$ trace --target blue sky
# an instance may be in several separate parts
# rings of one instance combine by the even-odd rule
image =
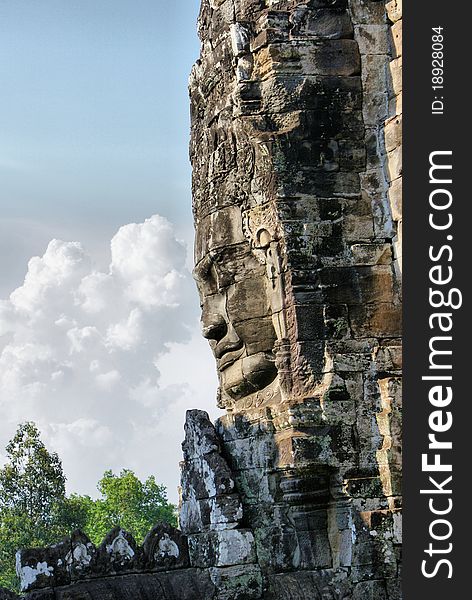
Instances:
[[[41,252],[47,239],[52,236],[70,239],[79,238],[100,261],[103,243],[124,223],[141,220],[156,212],[171,219],[185,238],[190,237],[191,219],[189,187],[190,171],[187,157],[188,117],[187,79],[191,66],[198,54],[198,40],[196,34],[197,0],[40,0],[1,0],[0,7],[0,169],[1,242],[2,294],[21,279],[28,255]]]
[[[189,123],[188,74],[199,53],[196,26],[199,0],[0,0],[0,281],[0,454],[20,421],[36,420],[48,445],[62,456],[71,491],[94,494],[96,483],[105,469],[133,468],[142,478],[154,473],[169,488],[169,497],[176,501],[185,409],[200,407],[215,415],[216,374],[209,348],[198,332],[198,298],[189,273],[193,232],[188,154]],[[188,243],[187,259],[180,240]]]

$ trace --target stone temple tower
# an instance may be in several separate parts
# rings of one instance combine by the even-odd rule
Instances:
[[[18,569],[30,600],[313,600],[400,600],[401,548],[401,0],[202,0],[198,26],[202,50],[190,77],[191,121],[190,155],[193,171],[193,207],[196,232],[194,273],[201,300],[203,333],[214,352],[219,378],[218,404],[226,413],[213,425],[204,411],[188,411],[183,448],[180,530],[159,524],[139,548],[127,531],[113,530],[98,549],[80,532],[51,549],[22,551],[18,557]]]
[[[219,405],[227,411],[216,425],[221,447],[241,499],[244,526],[253,533],[256,560],[269,598],[360,598],[400,598],[398,584],[401,494],[400,403],[400,233],[399,201],[401,166],[399,90],[401,3],[364,0],[203,0],[199,20],[201,54],[190,79],[192,128],[193,204],[196,228],[195,275],[201,296],[203,333],[213,349],[219,373]],[[193,500],[184,496],[182,526],[192,534]]]

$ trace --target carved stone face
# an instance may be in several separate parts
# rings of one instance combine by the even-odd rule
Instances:
[[[243,233],[240,207],[229,207],[220,210],[197,222],[196,245],[196,265],[194,273],[201,297],[203,334],[209,341],[217,362],[222,400],[239,400],[264,388],[274,380],[277,374],[273,352],[276,336],[272,322],[271,310],[267,292],[268,281],[265,266],[258,261],[251,251],[250,245]]]

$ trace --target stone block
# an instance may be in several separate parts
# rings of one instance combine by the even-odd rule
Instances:
[[[352,258],[352,265],[388,265],[391,263],[392,259],[391,245],[383,243],[372,243],[370,244],[355,244],[351,246]]]
[[[219,435],[225,441],[245,439],[249,437],[270,434],[274,433],[274,428],[270,411],[266,413],[256,410],[254,417],[250,412],[240,413],[228,413],[218,418],[215,424]]]
[[[369,97],[384,90],[387,82],[387,57],[383,54],[368,54],[363,56],[362,61],[363,70],[362,71],[362,80],[365,97]]]
[[[16,555],[17,573],[20,580],[20,587],[22,592],[27,592],[34,590],[61,585],[67,585],[70,581],[70,575],[68,571],[66,558],[70,552],[70,540],[67,539],[55,545],[44,548],[32,548],[19,550]]]
[[[231,45],[234,56],[239,56],[249,51],[250,40],[251,34],[249,26],[245,23],[241,23],[237,22],[230,25],[230,33]]]
[[[390,29],[390,41],[392,57],[397,58],[402,55],[402,20],[398,20]]]
[[[220,441],[214,426],[210,420],[207,412],[199,410],[187,410],[186,421],[184,426],[185,436],[185,440],[182,444],[183,455],[186,460],[196,459],[212,452],[220,452]]]
[[[352,12],[352,18],[354,23],[373,24],[371,23],[381,24],[386,21],[385,8],[384,3],[370,0],[357,0],[354,2],[350,2],[350,8]]]
[[[374,89],[377,90],[365,95],[365,102],[363,106],[363,115],[366,126],[375,126],[384,121],[389,114],[396,114],[396,112],[391,113],[389,106],[387,92],[379,91],[384,89],[385,85],[380,86],[376,85]]]
[[[401,220],[402,214],[402,184],[401,179],[397,179],[392,181],[388,191],[388,195],[390,203],[393,221]]]
[[[361,55],[383,55],[384,60],[389,50],[388,45],[388,28],[386,24],[362,24],[355,27],[355,38],[358,43]]]
[[[402,18],[402,0],[389,0],[385,5],[388,17],[390,21],[394,23],[398,21]]]
[[[342,269],[324,269],[320,279],[325,292],[325,297],[329,302],[346,304],[350,306],[359,304],[364,305],[368,303],[393,302],[394,298],[394,285],[392,271],[390,265],[378,265],[349,267]]]
[[[380,477],[361,477],[357,478],[348,478],[346,486],[346,491],[348,495],[354,498],[378,498],[383,496],[383,486]]]
[[[107,535],[97,551],[96,560],[94,564],[94,575],[107,575],[133,571],[140,567],[140,551],[132,535],[119,527],[115,527]]]
[[[260,527],[255,530],[255,536],[256,540],[258,561],[262,569],[278,571],[299,569],[301,565],[301,554],[297,534],[293,528],[284,528],[277,525],[267,525],[269,526]]]
[[[215,567],[210,569],[210,577],[218,592],[217,596],[218,600],[257,600],[262,597],[262,576],[260,568],[255,565],[239,565],[241,566],[221,567]]]
[[[290,22],[289,19],[290,13],[286,11],[282,10],[262,10],[258,19],[256,27],[257,32],[268,29],[288,30],[290,26]]]
[[[252,438],[248,438],[240,440],[229,441],[225,442],[225,449],[230,460],[232,469],[237,470],[256,468],[269,468],[273,463],[276,450],[273,437],[269,435],[259,435]]]
[[[71,548],[66,557],[66,564],[71,576],[72,581],[74,581],[91,576],[97,557],[97,549],[87,536],[80,531],[74,531],[71,536]]]
[[[218,452],[213,452],[183,463],[181,478],[182,492],[182,498],[185,500],[192,496],[199,500],[233,493],[234,487],[234,480],[231,471],[223,457]]]
[[[331,9],[302,9],[295,12],[292,17],[293,25],[291,32],[291,39],[304,38],[335,39],[348,38],[352,37],[353,28],[349,14],[345,11],[335,11]]]
[[[401,309],[399,305],[394,303],[379,303],[379,304],[364,306],[360,305],[350,307],[351,325],[353,333],[356,338],[377,336],[375,337],[400,337],[402,332],[401,325]]]
[[[392,95],[397,96],[402,90],[402,56],[393,60],[389,63],[390,83],[390,88],[392,92]]]
[[[400,115],[390,119],[386,122],[384,131],[385,133],[385,146],[388,153],[401,145],[402,141],[402,116]]]
[[[263,79],[275,73],[298,73],[302,68],[305,75],[341,76],[352,76],[360,73],[360,57],[357,44],[354,40],[344,39],[340,40],[325,40],[321,45],[308,42],[301,42],[289,44],[273,44],[259,50],[255,56],[254,75]]]
[[[371,240],[374,236],[373,220],[372,216],[368,216],[351,214],[347,214],[343,220],[343,234],[347,242],[362,242]]]
[[[192,566],[201,568],[218,567],[225,567],[256,562],[255,545],[254,536],[250,530],[232,529],[233,530],[212,531],[189,536],[189,546],[190,558]]]
[[[243,511],[241,501],[238,494],[220,496],[209,499],[200,500],[190,497],[182,502],[179,519],[179,523],[182,530],[185,534],[195,533],[211,529],[217,530],[221,529],[236,528],[243,517]]]
[[[167,571],[174,569],[186,568],[190,566],[187,537],[178,530],[166,523],[162,523],[155,526],[147,535],[143,544],[143,564],[144,568],[158,571],[163,570]]]
[[[402,366],[402,348],[399,342],[392,341],[391,344],[386,345],[378,349],[376,357],[376,362],[380,371],[388,372],[401,370]]]
[[[324,405],[324,414],[327,422],[331,425],[353,425],[356,420],[356,409],[354,401],[341,401],[337,402],[326,402]]]
[[[338,154],[339,168],[344,171],[351,170],[362,170],[366,164],[366,150],[364,146],[360,141],[344,140],[338,140]]]
[[[402,175],[402,146],[399,146],[387,153],[387,172],[389,181],[393,181]]]
[[[327,516],[325,516],[323,523],[319,523],[320,528],[315,531],[297,531],[297,535],[300,552],[300,567],[306,569],[326,568],[332,566],[332,559],[331,548],[328,535],[327,526]]]

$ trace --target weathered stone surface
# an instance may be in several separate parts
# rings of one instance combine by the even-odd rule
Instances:
[[[266,9],[256,1],[235,2],[236,21],[241,21],[244,40],[234,44],[227,54],[202,44],[201,67],[191,78],[193,194],[196,221],[197,281],[203,306],[204,330],[217,359],[220,379],[220,405],[230,412],[217,423],[217,430],[243,506],[244,522],[253,528],[259,562],[265,575],[273,570],[325,569],[314,590],[337,597],[332,581],[339,575],[345,582],[341,597],[352,597],[358,584],[379,566],[379,579],[392,573],[381,568],[378,557],[366,562],[358,555],[354,529],[359,508],[384,510],[391,500],[398,470],[397,455],[389,445],[393,429],[398,435],[398,420],[390,418],[390,392],[384,392],[378,372],[399,375],[400,296],[395,262],[399,254],[395,242],[400,205],[397,182],[401,175],[401,114],[389,120],[389,93],[400,94],[400,27],[397,8],[388,7],[389,22],[384,3],[361,0],[346,2],[278,2]],[[245,251],[233,256],[231,263],[211,250],[213,238],[242,248],[241,230],[246,240]],[[215,65],[216,55],[221,61],[221,86],[209,93],[205,92],[206,65]],[[312,597],[296,573],[281,598]],[[276,370],[256,360],[247,361],[248,348],[265,351]],[[204,264],[208,255],[217,280],[228,282],[219,289],[197,265]],[[217,37],[206,20],[201,39],[217,39],[223,48],[222,22]],[[369,557],[374,556],[376,546],[367,526],[364,543]],[[220,359],[225,342],[233,353],[230,371]],[[213,160],[217,153],[225,178],[214,178]],[[250,373],[267,368],[266,378],[256,377],[252,388]],[[229,64],[231,54],[237,64],[244,58],[244,74]],[[223,224],[229,205],[235,229]],[[354,578],[344,571],[328,570],[332,566],[353,568]],[[364,593],[387,589],[366,584]],[[267,346],[253,346],[257,333]],[[264,272],[251,263],[251,256],[264,266]],[[246,284],[238,278],[244,264]],[[231,138],[232,157],[225,153]]]
[[[223,531],[235,529],[243,518],[242,504],[239,496],[235,491],[235,482],[232,471],[221,453],[221,445],[218,435],[207,414],[202,411],[188,411],[185,428],[186,437],[183,444],[184,455],[188,457],[181,466],[182,501],[179,520],[183,533],[190,534],[211,530]]]
[[[162,523],[157,525],[149,532],[144,541],[143,546],[143,565],[146,569],[155,570],[169,570],[190,567],[187,538],[178,530],[166,523]]]
[[[194,497],[198,500],[231,494],[234,490],[234,481],[230,470],[226,462],[221,455],[216,452],[213,452],[201,457],[188,462],[182,473],[182,480],[183,500],[187,500],[190,497]]]
[[[97,557],[97,550],[93,544],[86,535],[79,531],[75,531],[71,537],[71,548],[66,557],[66,564],[71,576],[71,580],[86,578],[92,574]]]
[[[118,598],[122,599],[145,600],[192,600],[201,599],[216,600],[215,588],[210,579],[208,573],[195,569],[184,569],[167,573],[139,574],[131,574],[79,582],[72,587],[58,588],[55,592],[54,600],[106,600]],[[37,596],[37,600],[49,600],[48,596],[41,595]]]
[[[215,566],[220,567],[256,562],[255,545],[254,536],[250,530],[232,529],[231,530],[213,531],[191,536],[189,541],[190,545],[190,555],[193,566],[203,568]]]
[[[182,531],[187,534],[194,533],[211,529],[217,530],[233,528],[237,527],[243,516],[243,510],[241,500],[238,494],[232,494],[208,499],[198,500],[191,498],[182,502],[179,521]]]
[[[97,554],[95,568],[95,573],[106,574],[132,571],[139,567],[140,557],[140,552],[132,535],[119,527],[115,527],[112,531],[110,531],[98,549]]]
[[[19,600],[19,596],[9,590],[8,590],[4,588],[0,588],[0,600]]]
[[[67,566],[67,559],[71,550],[70,540],[65,540],[59,544],[43,549],[33,548],[20,550],[17,554],[17,573],[20,580],[20,584],[22,592],[60,585],[65,585],[70,583],[70,575]]]
[[[202,52],[190,76],[192,191],[196,230],[194,271],[202,306],[202,330],[215,356],[219,380],[218,405],[227,412],[213,425],[204,411],[188,411],[184,430],[180,532],[166,526],[156,526],[140,549],[127,533],[114,529],[97,551],[79,532],[72,536],[64,568],[38,551],[22,557],[20,566],[34,570],[38,599],[101,600],[127,597],[214,600],[396,600],[400,599],[401,489],[401,113],[401,1],[345,0],[202,0],[198,24]]]
[[[221,568],[217,567],[210,568],[210,577],[218,591],[218,600],[256,600],[262,597],[262,575],[259,567],[254,565],[241,565]]]
[[[402,19],[402,0],[390,0],[386,2],[386,7],[388,18],[394,23]]]
[[[188,417],[185,423],[184,429],[185,433],[185,439],[182,445],[184,459],[191,460],[213,452],[218,452],[220,449],[220,441],[215,429],[209,418],[208,413],[198,410],[193,410],[188,412]]]
[[[266,596],[267,600],[284,600],[288,598],[292,600],[351,600],[352,596],[352,586],[348,578],[348,572],[341,570],[322,570],[318,571],[309,571],[274,575],[269,577],[269,590]]]

